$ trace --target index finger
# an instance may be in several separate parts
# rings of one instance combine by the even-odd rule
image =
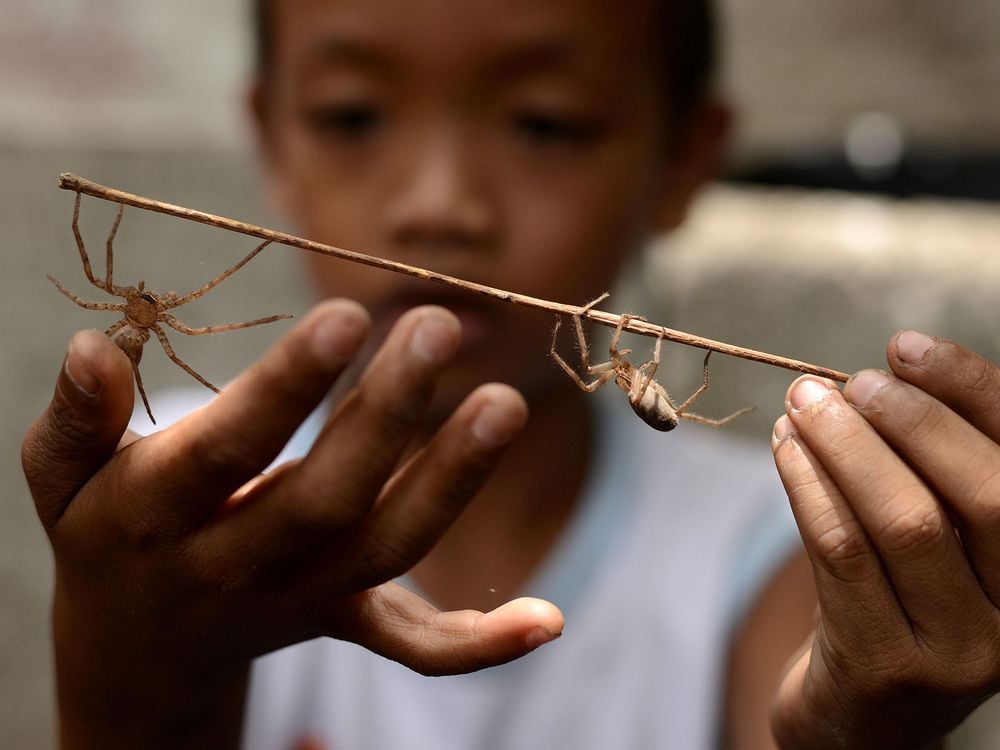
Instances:
[[[359,304],[343,299],[326,301],[312,310],[301,322],[207,406],[188,416],[170,429],[151,437],[169,444],[155,473],[166,486],[166,492],[181,500],[171,505],[182,515],[197,521],[212,513],[237,489],[262,471],[275,458],[304,419],[316,408],[337,378],[355,356],[369,333],[370,317]]]
[[[1000,442],[1000,368],[983,357],[960,345],[913,330],[906,330],[897,333],[890,341],[887,348],[887,360],[894,374],[944,403],[989,437],[995,442]]]

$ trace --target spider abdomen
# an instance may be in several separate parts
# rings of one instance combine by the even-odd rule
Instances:
[[[113,333],[111,337],[113,342],[123,351],[132,363],[137,366],[141,359],[144,344],[149,340],[149,334],[147,330],[130,325],[126,325],[116,332]]]
[[[660,431],[670,431],[678,425],[678,417],[664,388],[654,380],[649,382],[640,400],[634,401],[630,398],[630,404],[637,415],[649,426]]]

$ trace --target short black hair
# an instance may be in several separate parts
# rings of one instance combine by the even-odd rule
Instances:
[[[669,83],[671,112],[675,117],[682,118],[687,115],[706,97],[712,86],[717,56],[716,23],[712,0],[657,0],[660,29],[657,38],[662,50],[661,64],[663,77]],[[273,50],[271,35],[271,0],[253,0],[252,5],[256,71],[260,75],[266,74],[272,64]]]

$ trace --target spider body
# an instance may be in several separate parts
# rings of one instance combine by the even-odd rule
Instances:
[[[691,413],[686,410],[708,390],[708,362],[712,350],[707,351],[703,364],[703,381],[700,387],[680,405],[675,405],[664,387],[653,378],[659,366],[663,335],[657,338],[652,359],[636,367],[627,357],[631,350],[617,348],[623,331],[628,321],[641,318],[631,315],[621,315],[609,348],[609,361],[591,366],[589,351],[582,323],[582,314],[607,297],[606,293],[581,308],[573,317],[585,374],[598,376],[592,382],[586,382],[556,351],[557,335],[561,325],[561,318],[554,328],[550,354],[579,387],[587,392],[593,392],[612,380],[627,395],[629,403],[636,415],[652,428],[666,432],[674,429],[682,419],[719,428],[738,416],[753,411],[753,406],[741,409],[726,417],[718,420]]]
[[[160,322],[186,335],[200,335],[246,328],[291,317],[283,314],[245,322],[193,328],[181,322],[167,311],[199,298],[240,269],[271,242],[266,240],[239,262],[193,292],[183,295],[170,292],[161,295],[146,289],[141,279],[136,286],[115,286],[113,282],[113,241],[124,213],[124,203],[120,208],[106,244],[106,279],[98,279],[93,273],[78,225],[81,196],[78,191],[74,210],[72,227],[86,276],[91,284],[111,295],[123,298],[124,302],[85,302],[52,276],[48,277],[61,293],[83,308],[91,310],[120,312],[123,317],[104,332],[126,355],[131,363],[137,387],[151,421],[155,423],[142,382],[138,367],[144,347],[152,333],[156,336],[168,357],[176,364],[201,383],[217,393],[219,389],[196,372],[175,353]]]

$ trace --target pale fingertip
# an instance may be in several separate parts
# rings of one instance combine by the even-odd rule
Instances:
[[[787,414],[783,414],[775,422],[772,434],[772,446],[776,448],[785,441],[796,434],[795,426]]]
[[[514,617],[533,629],[541,627],[551,635],[551,639],[559,637],[563,632],[565,621],[561,610],[549,601],[533,597],[521,597],[512,600],[486,614],[491,617]]]
[[[859,409],[864,409],[881,390],[890,384],[891,380],[887,374],[879,370],[863,370],[852,376],[845,387],[845,396],[849,402]]]
[[[411,333],[409,344],[411,353],[429,363],[440,363],[445,361],[455,353],[461,340],[461,325],[455,316],[443,308],[429,308],[419,312],[420,317]]]
[[[837,389],[835,384],[829,379],[806,375],[796,379],[789,388],[787,395],[786,404],[794,411],[801,411],[806,408],[825,398]]]
[[[916,365],[922,363],[938,341],[927,335],[915,330],[905,330],[897,335],[895,344],[897,356],[902,363],[909,365]]]
[[[470,430],[473,436],[479,443],[488,448],[499,448],[509,443],[523,428],[527,419],[527,404],[518,392],[510,388],[499,384],[490,384],[480,388],[489,398],[481,407],[473,420]]]
[[[82,331],[73,336],[68,347],[64,368],[66,376],[81,394],[93,398],[98,394],[101,388],[101,380],[96,370],[99,351],[103,346],[100,339],[104,336],[96,331]]]
[[[311,333],[310,344],[313,355],[321,362],[330,367],[340,367],[355,355],[367,337],[371,322],[368,312],[359,304],[351,300],[343,299],[333,299],[323,303],[316,308],[310,317],[318,317]]]

